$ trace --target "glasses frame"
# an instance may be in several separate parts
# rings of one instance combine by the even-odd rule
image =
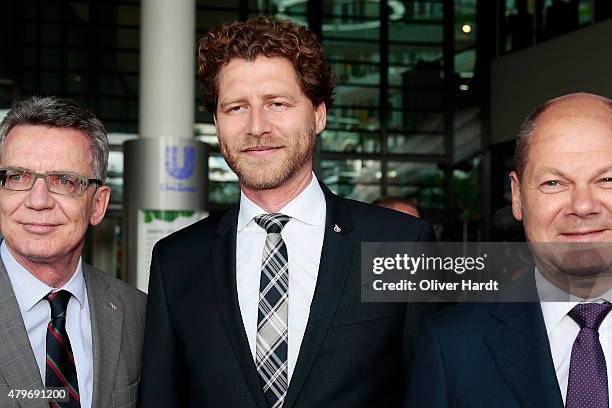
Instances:
[[[43,179],[47,188],[48,192],[64,196],[77,197],[82,196],[89,186],[95,184],[102,186],[103,184],[101,180],[93,178],[88,178],[79,174],[71,172],[54,171],[43,173],[37,173],[25,168],[17,167],[0,167],[0,172],[13,171],[31,174],[33,177],[30,187],[26,189],[20,189],[18,190],[9,188],[0,185],[0,190],[13,191],[30,191],[34,186],[39,177]],[[69,175],[80,179],[81,183],[81,187],[79,192],[72,194],[63,193],[51,190],[47,181],[47,175]]]

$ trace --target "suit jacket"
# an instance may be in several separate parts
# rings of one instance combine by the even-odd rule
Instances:
[[[533,303],[463,303],[436,314],[427,319],[413,365],[407,407],[421,408],[464,407],[476,408],[481,407],[562,408],[563,404],[550,349],[547,333],[540,304]]]
[[[91,321],[93,361],[93,385],[92,408],[135,408],[140,377],[146,295],[133,287],[83,262],[83,271],[87,290]],[[6,396],[9,390],[43,389],[44,385],[25,327],[17,301],[4,265],[0,260],[0,392],[0,406],[10,406],[25,408],[48,408],[49,404],[40,400],[22,400],[18,402]]]
[[[160,241],[154,248],[149,289],[140,407],[267,407],[243,324],[237,296],[235,260],[238,206],[221,216],[207,218]],[[406,303],[362,303],[360,297],[360,243],[370,241],[430,241],[434,239],[432,227],[425,222],[398,212],[340,198],[323,186],[327,207],[324,238],[317,281],[306,329],[283,407],[345,407],[401,405],[405,396],[405,374],[408,337]],[[342,230],[335,233],[335,224]]]

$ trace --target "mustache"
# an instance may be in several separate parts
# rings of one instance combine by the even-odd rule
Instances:
[[[249,138],[234,146],[234,151],[259,150],[270,149],[283,147],[284,145],[283,140],[277,139],[271,139],[253,138]]]

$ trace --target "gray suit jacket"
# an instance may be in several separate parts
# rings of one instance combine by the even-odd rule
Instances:
[[[83,262],[83,270],[87,289],[92,329],[94,383],[93,387],[92,408],[128,408],[136,406],[138,387],[141,375],[141,363],[146,295],[133,287]],[[49,408],[48,402],[40,400],[22,400],[16,401],[6,396],[10,389],[43,389],[43,384],[15,296],[4,265],[0,259],[0,407]]]

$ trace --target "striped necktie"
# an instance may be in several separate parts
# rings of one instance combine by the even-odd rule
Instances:
[[[50,408],[71,408],[80,407],[79,393],[76,368],[74,358],[65,325],[66,323],[66,310],[72,293],[64,290],[55,292],[51,292],[43,298],[49,302],[51,309],[51,319],[47,326],[46,345],[46,374],[45,387],[62,387],[67,389],[67,393],[69,397],[69,401],[65,402],[60,402],[50,401]]]
[[[265,214],[255,217],[255,222],[267,232],[262,261],[260,284],[256,349],[256,364],[265,396],[269,406],[273,408],[278,408],[282,406],[288,387],[288,290],[289,282],[287,249],[280,232],[291,218],[283,214]]]

